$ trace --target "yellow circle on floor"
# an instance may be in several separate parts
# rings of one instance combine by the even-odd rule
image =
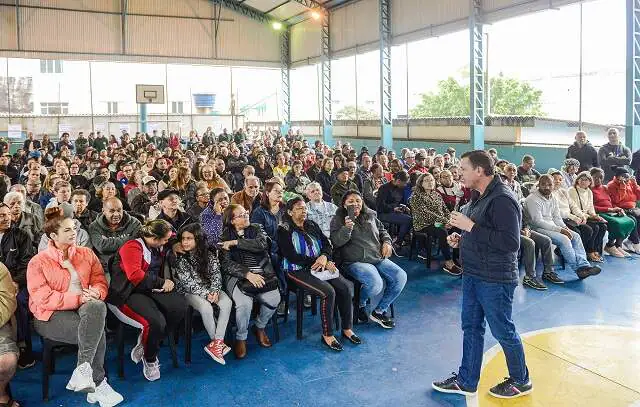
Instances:
[[[526,358],[533,386],[533,392],[529,395],[511,400],[496,399],[488,394],[489,388],[502,381],[508,374],[504,354],[498,344],[485,353],[482,373],[477,396],[467,398],[467,406],[552,407],[615,407],[640,406],[640,330],[615,326],[590,326],[568,326],[541,330],[522,335]]]

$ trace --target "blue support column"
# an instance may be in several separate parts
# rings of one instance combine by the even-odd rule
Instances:
[[[470,44],[470,139],[471,147],[475,150],[484,149],[484,140],[485,108],[484,103],[485,99],[484,78],[485,73],[484,66],[484,40],[482,18],[481,0],[471,0],[471,8],[469,20]]]
[[[626,108],[625,131],[625,143],[633,152],[640,148],[640,0],[627,0],[626,5],[627,27],[626,46],[627,44],[626,61]]]
[[[290,126],[290,67],[290,28],[286,27],[282,32],[281,37],[281,78],[282,96],[281,107],[282,111],[281,132],[282,136],[288,133]]]
[[[381,139],[382,145],[388,149],[393,149],[393,143],[392,115],[391,106],[392,101],[391,94],[391,0],[379,0],[379,8],[380,52],[380,86],[381,108]]]
[[[138,131],[145,133],[147,132],[147,104],[145,103],[141,103],[143,104],[139,104],[139,126],[140,130]]]
[[[330,31],[329,12],[327,11],[322,14],[321,19],[321,75],[322,97],[322,114],[323,136],[323,140],[326,145],[333,146],[332,105],[332,98],[331,91],[332,87],[331,80],[330,36]]]

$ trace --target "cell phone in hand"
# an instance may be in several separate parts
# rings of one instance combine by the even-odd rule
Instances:
[[[353,221],[355,221],[355,205],[348,205],[347,208],[347,213],[349,218]]]

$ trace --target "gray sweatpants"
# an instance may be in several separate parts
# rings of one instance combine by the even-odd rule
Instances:
[[[235,316],[237,329],[236,336],[236,340],[247,340],[249,323],[253,306],[253,298],[244,294],[238,287],[235,287],[232,296],[236,308],[236,312]],[[276,308],[280,302],[280,292],[276,289],[271,291],[256,295],[256,297],[262,304],[255,323],[256,327],[260,329],[264,329],[276,310]],[[274,309],[272,309],[264,305],[266,303]]]
[[[538,252],[542,255],[542,260],[544,268],[543,272],[553,272],[553,265],[552,242],[550,238],[545,235],[532,230],[530,230],[530,237],[521,236],[522,256],[522,261],[525,268],[526,275],[532,278],[541,279],[542,273],[536,271],[536,261]]]
[[[220,310],[217,322],[215,319],[212,304],[207,300],[199,296],[192,294],[185,294],[185,296],[187,303],[200,313],[204,326],[211,340],[218,339],[224,339],[232,306],[232,301],[223,291],[219,291],[219,299],[217,304]]]
[[[104,327],[107,310],[105,303],[99,300],[93,300],[79,306],[78,310],[55,311],[48,321],[34,320],[34,329],[43,337],[60,342],[78,345],[77,367],[87,361],[93,369],[93,380],[97,386],[103,381],[105,375],[104,368],[104,362],[106,343]]]

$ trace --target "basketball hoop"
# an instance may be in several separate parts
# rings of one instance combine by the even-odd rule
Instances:
[[[136,87],[136,102],[139,104],[165,104],[165,92],[164,85],[151,85],[138,84]]]

